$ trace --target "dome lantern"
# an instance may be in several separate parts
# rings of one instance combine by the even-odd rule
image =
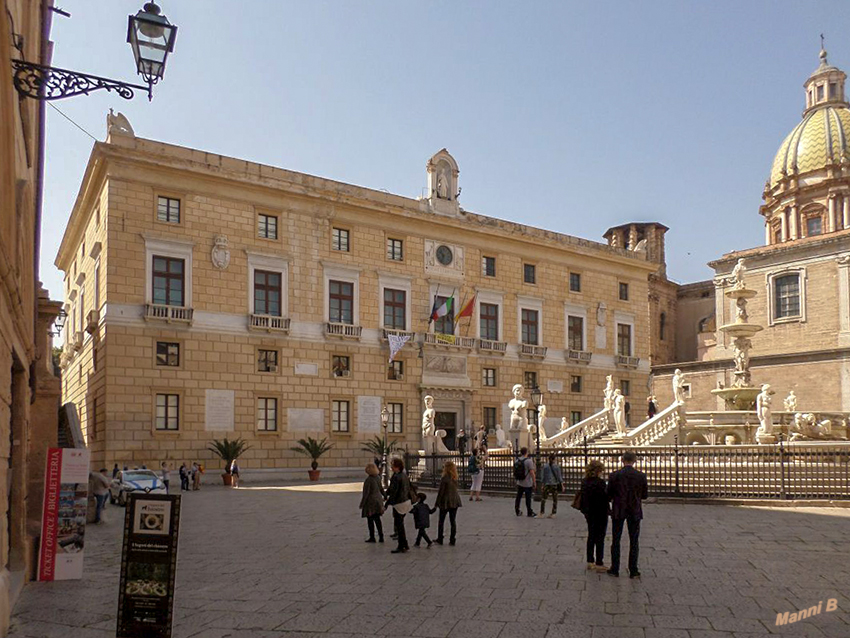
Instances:
[[[848,106],[845,97],[844,88],[846,76],[844,72],[828,63],[826,51],[823,47],[823,36],[821,36],[822,42],[821,50],[819,55],[820,63],[818,67],[807,80],[804,85],[806,93],[806,108],[804,116],[812,110],[827,104],[831,105]]]

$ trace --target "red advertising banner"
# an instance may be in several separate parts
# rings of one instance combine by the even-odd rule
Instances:
[[[88,493],[89,451],[85,449],[67,448],[50,448],[47,453],[40,550],[39,554],[38,579],[48,581],[81,578],[83,569],[83,553]]]

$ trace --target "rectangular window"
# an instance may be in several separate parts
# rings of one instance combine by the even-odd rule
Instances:
[[[341,355],[332,355],[332,372],[334,377],[349,377],[351,370],[351,361],[349,356]]]
[[[78,307],[79,305],[79,324],[81,331],[85,330],[86,326],[85,307],[85,292],[84,288],[80,288]]]
[[[179,407],[180,397],[176,394],[156,394],[156,422],[155,426],[157,430],[168,430],[175,431],[179,429]]]
[[[483,423],[487,431],[495,429],[497,422],[497,407],[483,407]]]
[[[394,261],[403,261],[403,241],[399,239],[391,239],[387,239],[387,259]]]
[[[95,297],[94,302],[95,303],[94,308],[100,310],[100,263],[98,262],[95,267],[94,272],[94,293]]]
[[[349,252],[350,250],[350,233],[348,229],[334,228],[332,230],[332,249],[336,251]]]
[[[572,273],[572,271],[569,275],[569,288],[571,292],[581,292],[581,275],[578,273]]]
[[[278,351],[276,350],[258,349],[257,354],[257,372],[277,372],[278,366]]]
[[[95,208],[96,226],[99,227],[101,218],[101,212],[99,206]]]
[[[254,313],[260,315],[281,316],[282,280],[281,273],[258,270],[254,270]]]
[[[774,292],[775,318],[796,317],[800,315],[800,282],[798,274],[792,274],[774,278]]]
[[[620,383],[621,394],[625,396],[630,396],[630,380],[621,380]]]
[[[389,414],[387,429],[388,432],[394,434],[398,434],[403,432],[403,403],[388,403],[387,406]]]
[[[278,402],[277,398],[261,397],[257,397],[257,429],[260,431],[277,431],[278,406]]]
[[[332,403],[331,428],[333,432],[348,432],[350,429],[350,418],[349,401],[344,401],[334,400]]]
[[[488,387],[496,387],[496,368],[483,368],[483,386]]]
[[[538,345],[538,324],[539,314],[537,310],[521,309],[522,344]]]
[[[621,282],[619,284],[619,299],[625,301],[629,301],[629,284]]]
[[[582,420],[582,412],[580,411],[571,411],[570,415],[571,424],[574,425],[580,423]]]
[[[178,367],[180,364],[180,344],[176,342],[168,342],[156,341],[156,366]]]
[[[531,389],[537,387],[537,373],[534,371],[524,371],[524,387],[526,391]]]
[[[621,356],[631,356],[632,352],[631,345],[631,325],[627,324],[621,324],[617,323],[617,354]]]
[[[535,265],[531,264],[524,264],[523,268],[523,272],[524,282],[530,284],[536,284],[536,269]]]
[[[395,361],[395,360],[389,363],[388,370],[388,380],[404,380],[404,361]]]
[[[384,328],[389,329],[406,330],[406,291],[384,288]]]
[[[180,199],[158,196],[157,216],[157,220],[162,222],[180,224]]]
[[[568,316],[568,348],[572,350],[584,351],[583,328],[584,317],[574,316]]]
[[[352,282],[329,281],[329,321],[332,323],[339,323],[353,325],[353,305],[354,295]]]
[[[822,234],[822,217],[811,217],[806,220],[806,228],[807,236],[811,236],[818,235]]]
[[[582,393],[582,377],[579,375],[571,375],[570,390],[573,393]]]
[[[258,236],[261,238],[277,240],[278,236],[278,217],[273,215],[259,214],[258,217]]]
[[[480,338],[488,340],[499,341],[499,308],[498,304],[481,303],[479,305],[480,333]]]
[[[453,306],[448,314],[434,321],[434,332],[439,334],[454,335],[454,308]],[[448,298],[447,297],[437,296],[436,299],[437,308],[440,308]]]
[[[488,277],[496,277],[496,261],[495,257],[482,256],[482,275]]]
[[[179,306],[184,306],[184,260],[154,255],[152,259],[153,267],[152,279],[153,285],[153,303],[162,305]]]

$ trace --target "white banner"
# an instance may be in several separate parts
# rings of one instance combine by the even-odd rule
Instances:
[[[393,361],[396,354],[402,349],[406,342],[410,339],[410,335],[406,335],[402,336],[393,334],[387,334],[390,350],[389,362]]]

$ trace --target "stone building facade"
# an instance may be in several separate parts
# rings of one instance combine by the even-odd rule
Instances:
[[[850,136],[850,107],[845,96],[845,73],[828,64],[826,52],[821,50],[819,66],[805,83],[805,107],[802,120],[780,145],[764,190],[760,213],[764,217],[765,246],[729,253],[708,264],[717,272],[713,282],[702,282],[679,289],[680,322],[678,363],[653,368],[655,390],[662,402],[671,400],[670,375],[677,366],[687,374],[690,390],[689,410],[719,410],[724,408],[709,390],[730,384],[733,367],[731,343],[719,327],[735,321],[735,307],[723,294],[731,284],[728,277],[740,257],[746,260],[745,284],[759,293],[749,304],[749,321],[765,328],[753,337],[751,365],[754,384],[769,383],[782,398],[794,389],[801,410],[850,411]],[[713,317],[706,314],[710,302],[714,304]],[[690,308],[687,318],[681,313],[686,302]]]
[[[11,609],[23,583],[30,578],[37,555],[35,542],[40,530],[45,453],[48,446],[56,445],[60,384],[54,375],[48,331],[61,306],[49,300],[38,279],[40,216],[43,173],[44,105],[37,100],[20,97],[13,84],[9,58],[48,65],[51,51],[49,2],[28,2],[24,0],[3,0],[0,4],[0,48],[7,56],[0,79],[0,482],[4,487],[0,492],[0,635],[6,635]]]
[[[512,384],[539,385],[548,409],[547,430],[557,429],[562,416],[575,422],[599,411],[606,375],[611,374],[630,395],[645,396],[649,374],[648,275],[658,269],[640,253],[476,214],[459,207],[458,166],[447,150],[440,151],[427,163],[428,197],[414,199],[136,137],[128,122],[113,121],[106,143],[95,144],[56,262],[64,274],[69,316],[65,336],[63,397],[78,406],[81,423],[97,464],[148,464],[212,459],[206,447],[212,438],[242,436],[252,445],[240,463],[250,471],[302,472],[306,462],[289,450],[303,436],[328,437],[335,447],[322,462],[325,468],[361,466],[370,456],[359,448],[364,441],[382,433],[379,411],[386,404],[390,414],[387,435],[412,451],[420,447],[423,397],[434,396],[437,428],[446,429],[449,448],[461,427],[506,425]],[[434,308],[453,295],[454,307],[446,317],[428,321]],[[411,337],[389,365],[390,335]],[[473,299],[470,316],[451,321]]]

